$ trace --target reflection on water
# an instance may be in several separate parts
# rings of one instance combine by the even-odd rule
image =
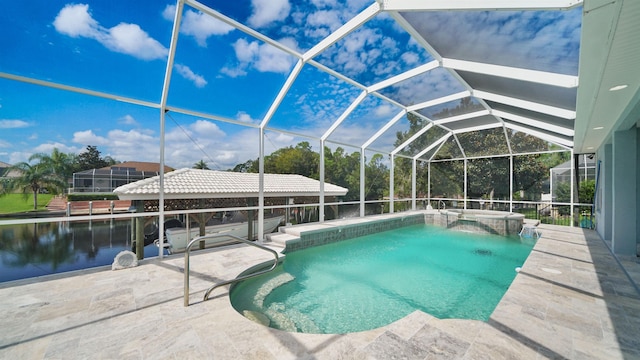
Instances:
[[[131,250],[131,224],[130,220],[83,223],[47,223],[0,226],[0,282],[8,281],[45,275],[112,264],[115,256],[122,250]],[[153,245],[145,247],[145,258],[158,256],[158,249]]]

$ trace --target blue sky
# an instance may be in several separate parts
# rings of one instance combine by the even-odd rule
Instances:
[[[160,102],[175,9],[173,1],[45,1],[28,0],[6,3],[0,16],[0,47],[5,55],[0,56],[0,72],[63,84],[156,103]],[[258,132],[255,127],[261,121],[298,59],[185,5],[167,105],[230,119],[226,122],[170,112],[166,124],[166,164],[175,167],[190,167],[201,158],[214,169],[225,169],[258,156]],[[101,153],[122,161],[159,161],[159,110],[0,78],[0,161],[11,163],[26,160],[32,153],[59,151],[79,153],[89,145],[96,145]],[[549,14],[534,12],[503,12],[495,14],[480,12],[434,13],[419,31],[439,34],[432,44],[453,57],[463,56],[456,49],[475,47],[475,59],[511,66],[516,61],[544,70],[576,74],[581,9]],[[303,54],[374,1],[290,0],[244,0],[240,1],[202,1],[206,5]],[[314,58],[318,63],[331,68],[364,85],[371,85],[434,59],[401,29],[388,14],[382,13]],[[319,138],[359,94],[361,90],[306,64],[268,126],[300,134],[267,131],[266,152],[307,140],[317,144],[303,135]],[[401,110],[395,105],[370,95],[329,139],[360,145]],[[407,105],[459,92],[462,87],[442,68],[381,91],[386,96]],[[392,150],[396,131],[407,130],[405,117],[372,147],[385,151]]]

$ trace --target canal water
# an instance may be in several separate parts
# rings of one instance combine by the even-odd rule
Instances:
[[[115,257],[120,251],[131,250],[131,220],[107,220],[98,222],[48,223],[12,225],[0,226],[0,282],[9,281],[108,265],[112,264]],[[144,258],[158,257],[158,248],[152,244],[145,247],[144,252]]]

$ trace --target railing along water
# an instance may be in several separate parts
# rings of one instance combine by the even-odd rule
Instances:
[[[185,250],[184,277],[184,306],[189,307],[189,297],[190,255],[191,247],[195,244],[206,239],[219,238],[231,238],[236,241],[247,244],[272,253],[274,256],[274,263],[270,268],[222,282],[215,284],[208,289],[205,293],[203,300],[204,301],[208,300],[210,294],[215,288],[253,277],[272,271],[277,266],[279,259],[278,253],[271,249],[248,240],[232,235],[212,234],[214,235],[206,235],[197,237],[190,241]],[[214,247],[229,245],[227,242]]]

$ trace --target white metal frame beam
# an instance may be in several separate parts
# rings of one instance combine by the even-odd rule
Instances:
[[[470,91],[464,91],[457,93],[453,94],[432,100],[413,105],[407,107],[407,111],[414,111],[434,106],[461,99],[472,96]]]
[[[453,134],[458,134],[465,133],[473,131],[477,131],[486,130],[494,128],[503,127],[503,123],[495,122],[497,123],[493,123],[475,126],[452,130]]]
[[[378,14],[381,10],[380,4],[375,2],[357,15],[321,41],[305,53],[302,56],[303,61],[307,62],[314,57],[353,31]]]
[[[350,105],[332,125],[322,136],[320,140],[324,141],[328,138],[343,121],[347,118],[364,99],[368,95],[366,91],[363,91]]]
[[[260,125],[260,128],[264,129],[271,119],[275,113],[297,77],[302,69],[304,63],[299,59],[294,68],[285,82],[283,86],[268,110]]]
[[[492,110],[492,114],[499,117],[507,119],[524,124],[529,126],[546,130],[557,133],[561,135],[573,137],[575,133],[573,129],[563,127],[547,123],[543,121],[537,120],[522,116],[503,111],[497,110]]]
[[[474,118],[487,115],[491,115],[489,110],[481,110],[475,112],[464,114],[436,120],[434,120],[434,124],[440,125],[448,123],[460,121],[462,120]]]
[[[458,0],[454,1],[448,0],[432,0],[426,1],[404,0],[377,0],[383,2],[383,11],[411,11],[466,10],[485,10],[489,11],[502,10],[566,10],[581,5],[584,0],[531,0],[525,1],[503,0]]]
[[[407,110],[402,110],[393,118],[388,122],[364,143],[360,148],[365,149],[369,146],[398,121],[404,116],[407,114]]]
[[[574,88],[578,86],[578,76],[568,75],[528,69],[511,67],[461,60],[446,58],[442,58],[442,66],[449,69],[472,72],[487,75],[513,79],[518,80],[537,83],[566,88]]]
[[[576,112],[574,111],[538,103],[488,92],[478,90],[474,90],[472,94],[475,97],[486,100],[502,103],[504,104],[521,108],[558,117],[572,120],[576,118]]]
[[[397,153],[403,149],[411,143],[416,139],[422,135],[432,127],[435,125],[433,123],[429,123],[400,145],[393,150],[390,154],[393,155],[397,154]]]
[[[440,63],[435,60],[414,68],[403,73],[382,81],[376,84],[369,86],[367,89],[368,92],[373,92],[393,85],[408,79],[412,77],[416,76],[440,67]]]
[[[411,159],[416,160],[418,159],[427,153],[435,147],[444,142],[450,137],[454,134],[448,133],[436,141],[420,152]]]
[[[505,121],[505,126],[510,129],[522,132],[557,144],[569,149],[573,147],[573,141],[571,141],[535,130],[522,126],[506,122]]]

